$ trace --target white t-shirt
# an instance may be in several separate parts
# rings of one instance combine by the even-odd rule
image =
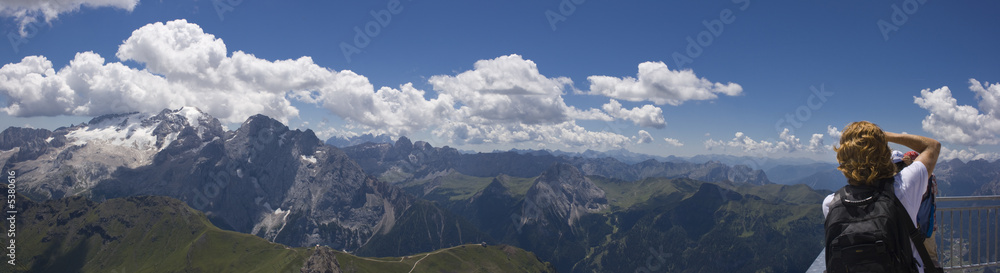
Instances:
[[[926,190],[929,176],[925,165],[919,161],[914,161],[913,163],[902,170],[895,176],[894,193],[903,205],[909,216],[915,227],[916,225],[916,215],[920,206],[921,199]],[[828,214],[834,198],[834,194],[830,194],[824,199],[822,209],[825,218]],[[916,249],[911,242],[912,254],[920,266],[919,271],[924,273],[923,262]]]

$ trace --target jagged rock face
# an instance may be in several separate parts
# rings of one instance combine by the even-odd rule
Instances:
[[[183,108],[176,110],[165,110],[155,115],[139,113],[132,113],[100,116],[84,124],[60,128],[54,131],[13,128],[6,129],[0,160],[8,153],[17,153],[9,156],[7,162],[20,172],[25,192],[33,198],[48,199],[83,193],[94,187],[98,182],[111,178],[112,174],[121,167],[134,168],[150,165],[161,156],[175,154],[198,148],[208,140],[224,137],[224,132],[219,121],[193,108]]]
[[[14,158],[14,153],[44,149],[44,153],[31,160],[10,160],[27,194],[34,198],[44,199],[83,194],[99,199],[138,195],[158,195],[174,197],[205,213],[217,225],[223,228],[257,235],[272,241],[295,246],[327,245],[341,249],[356,250],[374,235],[392,229],[395,220],[409,205],[412,200],[396,188],[374,180],[339,149],[325,145],[310,131],[291,130],[280,122],[262,115],[252,116],[235,131],[225,132],[218,120],[193,108],[183,108],[176,110],[165,110],[155,115],[136,113],[102,116],[84,124],[51,132],[8,129],[5,134],[12,136],[32,135],[27,142],[17,143],[9,141],[0,144],[18,147],[2,152],[0,158]],[[65,145],[51,144],[60,141]]]
[[[10,162],[18,162],[36,159],[43,154],[50,148],[58,148],[65,145],[66,139],[64,134],[54,134],[50,131],[45,129],[37,129],[27,128],[11,127],[0,133],[0,151],[7,151],[17,148],[18,152],[12,152],[9,158]]]
[[[608,204],[604,191],[587,178],[576,168],[571,165],[558,163],[553,165],[539,177],[525,195],[525,203],[522,209],[522,223],[532,223],[540,220],[543,224],[549,219],[543,214],[550,213],[556,216],[558,220],[565,221],[571,226],[579,218],[585,214],[595,212],[607,208]]]
[[[342,272],[333,250],[327,247],[320,246],[315,249],[313,253],[306,262],[300,272],[305,273],[338,273]]]
[[[377,233],[391,229],[397,216],[409,205],[410,200],[397,189],[376,181],[363,172],[360,167],[337,148],[325,145],[310,131],[291,130],[279,122],[262,115],[252,116],[226,139],[214,139],[195,152],[177,154],[169,159],[147,167],[119,171],[114,179],[107,180],[93,190],[95,196],[112,197],[141,194],[166,195],[183,200],[193,207],[206,212],[215,224],[225,228],[257,235],[275,242],[296,246],[321,244],[343,249],[356,249]],[[144,181],[141,185],[132,181]]]

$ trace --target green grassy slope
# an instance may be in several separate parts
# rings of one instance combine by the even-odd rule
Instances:
[[[257,236],[222,230],[212,225],[203,214],[172,198],[146,196],[111,199],[101,203],[93,202],[81,197],[74,197],[37,203],[19,195],[21,210],[17,236],[17,266],[0,265],[0,272],[113,272],[117,273],[146,272],[300,272],[307,259],[316,252],[314,248],[291,248],[267,241]],[[364,258],[333,250],[342,272],[554,272],[550,264],[539,261],[534,254],[511,246],[462,245],[406,257]]]
[[[25,202],[21,232],[17,234],[21,269],[32,272],[292,272],[297,272],[310,253],[307,249],[291,249],[251,235],[222,230],[210,224],[204,215],[176,199],[144,196],[109,200],[102,203],[96,203],[81,197],[73,197],[39,203]]]
[[[410,272],[411,268],[415,272],[556,272],[550,264],[539,260],[534,254],[512,246],[504,245],[492,245],[484,247],[480,245],[467,244],[425,253],[402,257],[384,258],[372,258],[360,257],[341,252],[336,253],[342,272]]]

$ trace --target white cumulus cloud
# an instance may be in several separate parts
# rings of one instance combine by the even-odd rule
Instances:
[[[677,139],[669,138],[664,138],[664,141],[673,146],[680,147],[685,145]]]
[[[226,122],[240,122],[255,114],[263,114],[285,122],[298,115],[298,109],[291,105],[291,99],[318,104],[345,119],[367,128],[382,128],[388,132],[401,133],[422,129],[453,110],[451,97],[443,96],[433,100],[424,100],[424,92],[406,84],[397,89],[384,87],[376,91],[367,78],[348,70],[337,71],[318,66],[310,57],[274,61],[264,60],[239,50],[229,55],[223,40],[205,32],[197,25],[181,19],[169,22],[148,24],[136,30],[120,45],[116,56],[122,61],[134,61],[143,65],[143,69],[131,68],[119,62],[107,62],[104,57],[92,52],[78,53],[70,63],[57,71],[45,56],[28,56],[18,63],[7,64],[0,68],[0,94],[7,96],[10,105],[0,109],[13,116],[44,116],[67,115],[93,116],[134,111],[158,111],[166,108],[197,107]]]
[[[651,135],[648,131],[643,130],[639,130],[638,133],[639,137],[637,143],[641,144],[650,143],[654,141],[653,137]]]
[[[0,16],[13,18],[18,23],[19,29],[19,34],[23,37],[29,35],[26,29],[27,25],[37,22],[40,17],[47,23],[58,18],[59,15],[77,11],[82,7],[94,8],[109,7],[121,9],[131,12],[140,0],[0,0]]]
[[[435,96],[408,83],[393,87],[376,87],[364,76],[349,70],[336,70],[319,66],[308,56],[285,60],[265,60],[243,51],[230,51],[222,39],[185,20],[150,23],[134,31],[119,47],[114,61],[93,52],[80,52],[65,67],[57,68],[44,56],[29,56],[0,68],[0,95],[5,97],[9,105],[0,109],[9,115],[22,117],[67,115],[90,116],[127,112],[157,112],[165,108],[196,107],[225,122],[241,122],[251,115],[262,114],[287,122],[300,114],[293,101],[317,105],[347,121],[348,131],[319,128],[322,135],[349,134],[357,130],[398,136],[427,130],[447,143],[464,144],[519,143],[534,145],[546,143],[577,147],[618,149],[633,143],[630,138],[615,132],[589,130],[577,124],[578,120],[613,121],[617,119],[629,120],[641,126],[663,128],[662,108],[650,105],[625,109],[614,99],[605,109],[580,109],[566,104],[563,97],[573,82],[566,77],[547,77],[541,74],[536,64],[518,55],[509,55],[475,62],[474,69],[455,74],[431,76],[428,81],[436,92]],[[127,61],[134,61],[139,67],[126,66]]]
[[[749,154],[764,155],[776,153],[792,153],[798,151],[802,151],[814,153],[821,153],[831,151],[831,146],[824,144],[824,134],[812,134],[807,144],[802,143],[800,139],[794,135],[786,127],[779,135],[779,139],[775,140],[755,140],[742,132],[737,132],[733,139],[727,141],[711,139],[704,141],[704,145],[707,150],[720,149],[724,150],[733,149]]]
[[[945,160],[949,160],[958,159],[965,162],[983,159],[981,160],[994,161],[1000,159],[1000,154],[991,152],[980,152],[973,148],[964,149],[960,150],[956,150],[950,149],[946,147],[942,147],[942,150],[940,154],[940,159]]]
[[[430,77],[429,82],[438,93],[453,97],[464,104],[460,110],[462,115],[479,117],[493,121],[508,122],[519,122],[531,124],[562,123],[576,118],[607,120],[607,116],[594,111],[583,111],[567,105],[562,96],[567,86],[573,85],[569,78],[561,77],[549,78],[541,74],[533,61],[524,59],[518,55],[514,54],[475,62],[473,70],[466,71],[454,76],[446,75],[438,75]]]
[[[596,149],[616,149],[625,147],[629,142],[629,138],[616,133],[601,131],[590,131],[581,126],[577,125],[575,121],[569,121],[555,124],[491,123],[482,121],[476,122],[477,117],[470,121],[448,121],[433,131],[434,135],[451,143],[462,144],[520,143],[536,142],[541,143],[554,143],[572,147],[586,147]]]
[[[648,104],[641,107],[637,107],[630,109],[624,109],[621,103],[616,100],[612,99],[608,103],[603,105],[602,108],[607,114],[614,118],[628,120],[633,122],[637,125],[644,127],[663,128],[667,125],[663,116],[663,112],[661,108]]]
[[[838,128],[831,125],[828,125],[827,130],[827,134],[831,137],[838,139],[838,142],[841,137],[843,133],[842,131],[838,130]]]
[[[980,101],[978,108],[968,105],[959,105],[947,86],[931,91],[927,89],[922,90],[920,97],[914,97],[914,103],[930,112],[922,121],[922,128],[941,140],[953,143],[967,145],[994,145],[1000,143],[1000,106],[998,102],[1000,95],[1000,84],[982,84],[974,79],[970,79],[970,88]]]
[[[650,101],[659,105],[668,104],[676,106],[690,100],[712,100],[717,98],[719,94],[734,96],[742,94],[742,88],[739,84],[712,82],[704,78],[698,78],[692,70],[671,70],[662,62],[644,62],[638,65],[638,73],[637,78],[628,77],[620,78],[608,76],[589,76],[590,86],[590,91],[585,94],[602,95],[613,98],[631,101]]]

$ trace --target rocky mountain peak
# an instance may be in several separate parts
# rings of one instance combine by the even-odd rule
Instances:
[[[15,148],[19,148],[18,152],[10,156],[9,161],[16,162],[27,160],[34,160],[44,153],[51,147],[62,147],[66,141],[65,134],[57,134],[45,129],[41,129],[14,127],[10,127],[0,133],[0,151],[7,151]],[[0,164],[4,164],[1,160]]]
[[[580,217],[587,213],[594,213],[609,206],[604,191],[583,175],[581,171],[572,165],[561,163],[555,163],[539,176],[532,187],[527,192],[525,198],[525,205],[522,210],[526,223],[537,221],[544,222],[548,221],[546,214],[550,213],[562,221],[566,221],[570,226]]]
[[[394,145],[394,148],[400,152],[400,154],[409,154],[413,149],[413,144],[410,139],[404,136],[400,136],[399,138]]]
[[[538,179],[539,182],[548,183],[568,184],[573,187],[585,186],[587,185],[580,185],[590,180],[585,179],[584,174],[578,169],[572,165],[561,163],[556,163],[549,167],[546,171],[542,173]]]

